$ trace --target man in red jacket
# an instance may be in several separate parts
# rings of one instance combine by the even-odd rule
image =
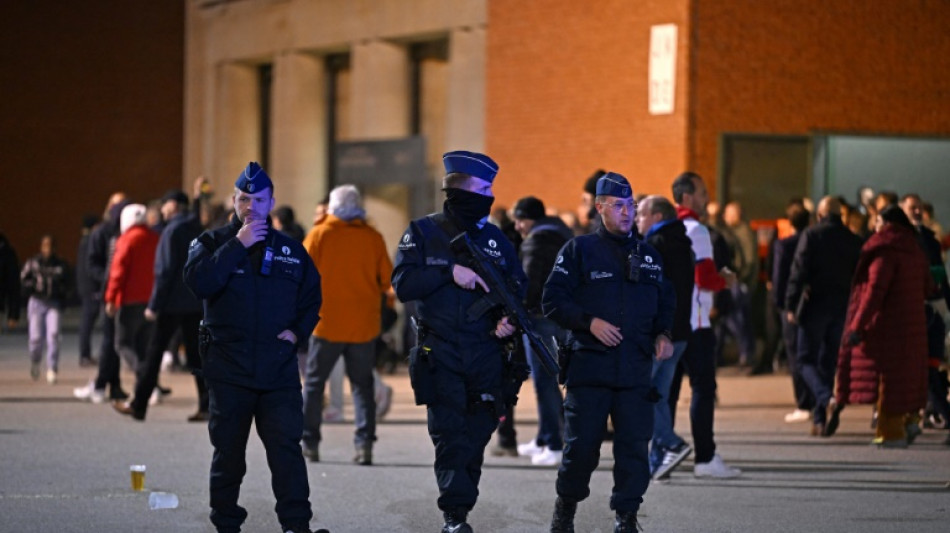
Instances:
[[[146,207],[141,204],[130,204],[123,209],[120,216],[120,235],[116,241],[104,300],[106,315],[116,320],[116,349],[133,371],[137,368],[140,359],[144,354],[152,330],[151,323],[145,319],[144,313],[150,297],[154,278],[154,262],[159,236],[146,226]]]

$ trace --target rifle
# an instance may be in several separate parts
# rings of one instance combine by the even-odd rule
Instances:
[[[509,316],[509,323],[519,329],[527,339],[531,348],[538,357],[544,370],[551,376],[556,376],[559,371],[557,360],[548,347],[534,330],[532,320],[519,299],[515,297],[507,284],[493,264],[493,260],[486,256],[483,251],[474,245],[466,233],[462,232],[450,240],[451,248],[458,258],[464,259],[468,264],[466,265],[474,271],[484,280],[490,291],[484,295],[484,299],[488,302],[487,307],[480,309],[476,314],[480,315],[488,309],[501,308],[503,314]]]

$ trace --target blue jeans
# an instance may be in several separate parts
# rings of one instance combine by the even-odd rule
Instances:
[[[322,421],[323,395],[327,380],[340,356],[345,358],[345,369],[352,388],[356,427],[354,445],[359,448],[372,445],[376,438],[376,409],[373,371],[376,359],[375,340],[365,343],[334,343],[318,337],[311,337],[304,385],[303,406],[304,421],[303,442],[307,447],[316,447],[322,439],[320,429]]]
[[[650,452],[650,469],[653,473],[661,463],[666,450],[677,447],[685,441],[673,431],[673,422],[670,403],[668,399],[671,385],[678,363],[687,346],[687,341],[678,341],[673,343],[673,354],[669,359],[661,361],[654,360],[651,380],[651,384],[656,390],[660,397],[654,407],[654,421],[653,434]]]
[[[537,398],[539,425],[536,441],[538,446],[547,446],[550,450],[559,451],[563,449],[563,399],[557,381],[557,376],[548,374],[541,365],[538,355],[531,349],[529,344],[525,343],[526,353]],[[534,319],[535,330],[552,352],[556,353],[554,338],[558,333],[558,329],[555,323],[547,319]]]

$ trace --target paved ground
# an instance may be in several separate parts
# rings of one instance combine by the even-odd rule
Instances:
[[[164,404],[151,410],[144,424],[117,415],[106,405],[94,405],[73,400],[72,389],[85,383],[94,371],[79,368],[75,333],[65,333],[59,384],[30,380],[24,328],[0,335],[0,532],[41,531],[74,532],[209,532],[207,481],[211,450],[204,425],[184,422],[196,405],[193,382],[183,374],[165,374],[161,380],[175,392]],[[730,481],[695,480],[689,459],[665,484],[651,484],[639,516],[648,532],[747,532],[770,531],[889,532],[893,531],[950,532],[950,447],[943,445],[945,432],[925,432],[909,450],[880,450],[870,447],[869,407],[847,408],[838,435],[828,440],[806,437],[807,426],[783,424],[782,415],[791,409],[789,379],[783,375],[750,378],[722,372],[715,429],[720,453],[729,463],[743,468],[743,477]],[[361,467],[350,464],[352,426],[346,423],[327,426],[321,452],[324,462],[309,465],[312,501],[316,516],[311,525],[342,532],[436,532],[442,524],[434,503],[436,492],[431,466],[433,452],[426,433],[424,410],[413,405],[406,375],[402,372],[385,379],[396,389],[394,407],[380,427],[374,467]],[[555,469],[534,467],[525,459],[488,458],[481,484],[481,497],[469,520],[478,532],[545,532],[553,506]],[[253,436],[241,501],[250,513],[245,532],[278,532],[265,458],[259,442]],[[602,450],[601,466],[592,479],[592,496],[578,508],[577,529],[583,532],[612,532],[612,513],[608,510],[612,456],[609,442]],[[530,393],[519,406],[517,427],[522,441],[532,436],[536,418]],[[148,510],[148,490],[177,493],[181,506],[172,510]],[[146,493],[130,491],[129,464],[147,464]],[[124,374],[124,386],[131,391],[134,377]],[[678,421],[689,419],[681,403]],[[346,404],[347,420],[352,420],[351,404]]]

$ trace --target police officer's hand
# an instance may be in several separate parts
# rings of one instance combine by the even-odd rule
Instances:
[[[619,345],[623,338],[619,328],[604,320],[594,317],[591,322],[590,327],[591,333],[602,343],[611,347]]]
[[[508,322],[508,317],[506,316],[499,320],[496,326],[494,333],[497,338],[503,338],[512,335],[516,330],[515,326],[514,326]]]
[[[480,286],[487,293],[491,291],[482,278],[470,268],[461,265],[455,264],[452,270],[454,281],[461,288],[469,290],[474,290],[476,286]]]
[[[105,312],[108,317],[113,318],[115,317],[117,309],[115,304],[108,301],[105,305]]]
[[[244,225],[238,230],[237,237],[242,244],[247,249],[257,242],[264,240],[267,233],[267,224],[266,220],[257,220],[249,217],[245,217]]]
[[[673,354],[673,345],[670,339],[666,335],[660,334],[655,341],[656,360],[661,361],[671,358]]]
[[[297,337],[296,337],[295,333],[288,329],[287,329],[278,334],[278,339],[286,341],[292,344],[296,345],[297,341]]]
[[[151,309],[150,308],[146,308],[144,312],[144,317],[147,321],[152,322],[156,321],[157,319],[157,313]]]

